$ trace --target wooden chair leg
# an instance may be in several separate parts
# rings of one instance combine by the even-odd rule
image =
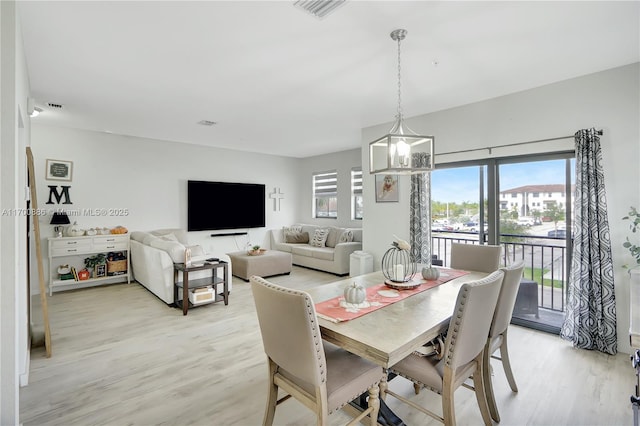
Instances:
[[[473,378],[474,386],[476,397],[480,410],[483,420],[486,426],[493,426],[492,420],[487,403],[487,399],[483,382],[483,355],[485,351],[483,351],[476,359],[477,366],[476,370],[473,374]]]
[[[488,408],[492,419],[496,421],[496,422],[500,422],[500,418],[495,399],[494,390],[493,390],[491,374],[491,364],[490,366],[491,355],[489,352],[490,341],[488,341],[483,354],[483,371],[483,380],[484,392],[486,396]]]
[[[454,391],[453,382],[454,376],[452,371],[449,367],[445,367],[443,381],[442,403],[443,413],[443,417],[445,426],[454,426],[456,423],[455,417],[454,400]]]
[[[277,367],[270,359],[269,362],[269,383],[268,396],[263,423],[264,426],[271,426],[273,423],[275,414],[275,410],[277,405],[278,387],[274,382],[274,377]]]
[[[513,392],[518,392],[518,390],[513,373],[511,368],[509,356],[508,352],[507,339],[507,331],[505,331],[503,335],[503,339],[500,348],[501,358],[506,377],[511,388]]]

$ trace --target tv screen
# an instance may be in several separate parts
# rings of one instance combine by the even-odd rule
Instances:
[[[194,231],[232,229],[265,227],[265,185],[257,184],[199,181],[188,181],[188,231]]]

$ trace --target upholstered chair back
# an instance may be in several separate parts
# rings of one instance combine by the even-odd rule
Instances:
[[[524,267],[524,260],[521,260],[511,265],[500,269],[505,273],[493,320],[489,334],[489,337],[492,338],[504,333],[510,323]]]
[[[501,247],[494,245],[480,245],[472,244],[452,243],[451,248],[451,268],[464,270],[490,273],[496,271],[500,266]]]
[[[504,275],[503,271],[497,270],[484,279],[462,285],[458,294],[454,311],[450,321],[445,344],[445,351],[444,355],[445,365],[454,370],[467,364],[479,355],[485,346],[489,330],[494,314]]]
[[[270,359],[281,369],[283,374],[293,381],[300,380],[302,385],[321,386],[326,382],[326,361],[319,326],[316,320],[315,306],[310,296],[304,292],[285,288],[269,282],[259,277],[254,276],[250,279],[265,352]]]

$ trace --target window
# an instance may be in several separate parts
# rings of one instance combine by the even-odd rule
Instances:
[[[352,201],[351,206],[351,214],[352,220],[363,220],[363,205],[362,182],[362,172],[361,168],[355,168],[351,170],[351,197]]]
[[[335,170],[326,172],[318,173],[313,173],[313,198],[314,202],[313,209],[313,217],[318,218],[337,218],[337,173]]]

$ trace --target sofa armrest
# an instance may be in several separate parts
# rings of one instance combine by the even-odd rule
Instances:
[[[349,256],[352,253],[357,250],[362,250],[362,242],[346,242],[344,243],[340,243],[336,244],[335,249],[335,257]]]
[[[357,250],[362,250],[362,242],[348,242],[346,243],[340,243],[336,244],[334,255],[334,261],[338,270],[343,271],[349,271],[350,259],[350,254]]]

